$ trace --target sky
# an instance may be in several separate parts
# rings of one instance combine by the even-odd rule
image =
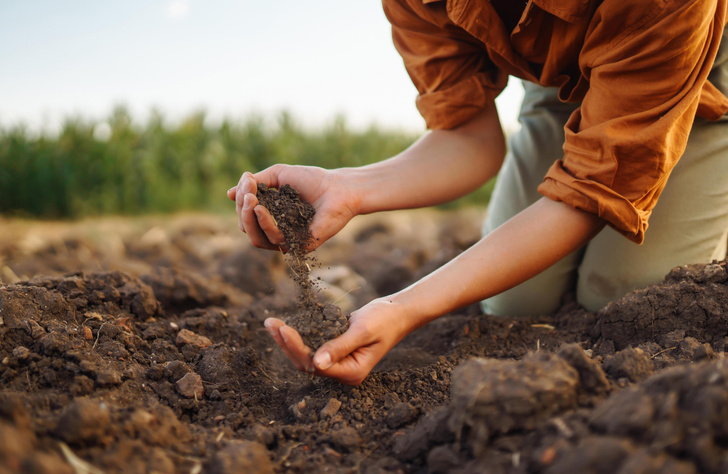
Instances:
[[[223,117],[244,118],[254,112],[272,117],[286,109],[304,126],[317,127],[330,122],[338,114],[344,115],[351,126],[364,128],[372,124],[409,131],[424,131],[424,122],[414,106],[416,92],[391,41],[391,32],[379,1],[318,0],[311,2],[288,0],[261,1],[241,0],[0,0],[0,127],[24,124],[33,129],[53,131],[66,117],[79,116],[100,120],[108,116],[114,105],[126,105],[136,119],[145,120],[154,108],[171,121],[204,109],[212,121]],[[517,81],[512,81],[497,102],[504,128],[511,130],[516,127],[516,116],[523,90]]]

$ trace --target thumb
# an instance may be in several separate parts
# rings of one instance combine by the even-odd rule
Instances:
[[[285,165],[275,164],[253,175],[256,182],[260,182],[265,184],[269,187],[274,188],[280,188],[284,184],[279,180],[281,172],[285,169]]]
[[[347,332],[337,338],[327,342],[318,349],[313,359],[314,365],[317,370],[324,371],[330,368],[335,364],[346,357],[357,349],[370,343],[365,336],[359,331],[350,328]]]

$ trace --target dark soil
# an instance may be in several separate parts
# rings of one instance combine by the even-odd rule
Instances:
[[[311,277],[312,267],[317,265],[316,258],[308,252],[313,239],[309,228],[316,211],[312,205],[302,200],[298,192],[289,185],[284,185],[278,190],[268,187],[260,182],[257,191],[257,197],[261,205],[268,209],[285,238],[288,249],[287,260],[290,266],[293,279],[300,288],[300,302],[298,310],[286,318],[286,323],[298,331],[306,345],[314,351],[327,341],[336,338],[348,329],[348,315],[344,315],[339,307],[331,303],[321,302],[315,284]]]
[[[676,268],[663,283],[632,293],[594,314],[566,301],[558,314],[527,320],[482,316],[474,305],[441,318],[404,339],[357,388],[296,372],[261,325],[268,316],[285,317],[298,307],[298,291],[280,254],[247,248],[238,238],[234,221],[192,218],[123,232],[117,223],[109,234],[79,231],[74,236],[60,229],[36,235],[25,223],[6,223],[0,240],[0,395],[0,472],[66,473],[81,472],[264,472],[719,473],[728,471],[728,366],[725,362],[728,304],[728,273],[725,262]],[[463,250],[477,238],[477,224],[455,214],[412,214],[421,220],[363,220],[319,252],[322,283],[339,296],[360,285],[341,300],[354,307],[385,291],[404,285]],[[119,234],[122,245],[108,245]]]

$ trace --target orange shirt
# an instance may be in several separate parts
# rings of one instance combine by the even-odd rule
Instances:
[[[529,0],[515,29],[508,31],[488,0],[383,0],[384,10],[392,25],[394,43],[419,93],[416,104],[430,129],[448,129],[464,123],[496,98],[511,75],[546,86],[559,87],[560,100],[582,103],[567,122],[563,157],[552,165],[539,189],[544,196],[596,214],[633,241],[642,243],[650,214],[672,170],[684,150],[695,115],[716,121],[728,111],[728,99],[707,80],[725,28],[728,0]]]

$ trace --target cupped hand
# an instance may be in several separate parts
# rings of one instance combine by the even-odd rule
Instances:
[[[303,342],[298,332],[278,319],[270,318],[265,321],[266,328],[287,356],[299,370],[330,378],[347,385],[358,385],[363,381],[377,363],[410,331],[401,307],[390,299],[382,298],[371,302],[351,315],[349,329],[342,335],[322,345],[315,354]]]
[[[240,230],[246,233],[255,247],[276,250],[286,250],[285,239],[268,210],[260,205],[256,196],[258,183],[263,183],[275,189],[288,184],[298,191],[302,199],[312,204],[316,210],[310,229],[313,239],[307,250],[313,250],[337,233],[356,215],[360,199],[356,196],[343,173],[338,170],[326,170],[322,168],[305,166],[275,165],[255,174],[246,171],[241,177],[238,184],[227,191],[228,198],[235,201]]]

